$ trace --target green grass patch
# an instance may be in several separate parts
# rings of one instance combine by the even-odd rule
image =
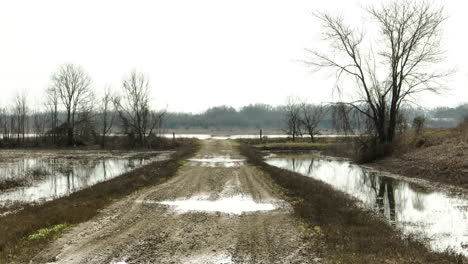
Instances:
[[[38,240],[46,238],[50,236],[51,235],[65,232],[71,229],[72,227],[72,225],[66,224],[59,224],[51,227],[44,228],[40,229],[39,230],[28,237],[28,240]]]

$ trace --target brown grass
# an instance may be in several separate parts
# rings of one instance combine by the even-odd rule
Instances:
[[[100,209],[121,198],[143,187],[161,183],[173,176],[181,165],[181,160],[189,157],[197,151],[199,144],[194,140],[185,140],[183,145],[179,146],[178,151],[173,154],[170,160],[155,162],[126,173],[109,181],[103,182],[65,197],[38,205],[26,207],[21,211],[0,218],[0,263],[26,263],[60,233],[33,241],[26,239],[31,235],[44,228],[51,228],[58,225],[74,225],[89,220],[98,213]]]
[[[292,205],[296,214],[311,227],[318,227],[321,231],[326,248],[322,255],[332,263],[415,263],[468,263],[465,258],[448,253],[437,253],[431,252],[422,244],[410,238],[402,238],[402,234],[396,231],[384,220],[374,216],[371,212],[367,212],[357,207],[355,201],[345,194],[333,189],[330,185],[296,173],[268,165],[263,161],[262,154],[246,144],[241,144],[240,149],[242,154],[246,156],[249,162],[267,172],[271,177],[283,190],[285,197]]]
[[[468,127],[464,128],[460,127],[461,128],[427,129],[421,134],[417,135],[410,131],[400,138],[395,153],[391,156],[370,164],[371,166],[404,176],[422,178],[432,181],[455,185],[464,188],[468,188]]]

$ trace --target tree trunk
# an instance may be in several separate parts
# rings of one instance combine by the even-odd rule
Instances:
[[[67,144],[70,146],[74,145],[73,144],[73,128],[71,124],[71,115],[70,111],[68,111],[67,116],[67,126],[66,124],[67,132]]]

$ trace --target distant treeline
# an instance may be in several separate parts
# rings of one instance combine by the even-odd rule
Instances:
[[[178,113],[170,112],[165,115],[164,127],[170,129],[211,129],[215,128],[220,129],[271,129],[280,130],[285,129],[286,106],[273,106],[265,104],[254,104],[242,107],[238,110],[229,106],[218,106],[210,108],[204,112],[195,114],[191,113]],[[468,113],[468,104],[464,104],[454,107],[439,107],[431,109],[415,108],[407,107],[402,111],[410,127],[415,116],[425,116],[428,127],[455,127]],[[332,118],[332,111],[328,111],[332,106],[325,106],[325,113],[318,127],[321,130],[329,130],[334,129]]]
[[[210,108],[201,113],[187,113],[165,112],[156,113],[159,121],[154,128],[153,134],[157,135],[169,129],[178,129],[191,130],[202,129],[239,130],[246,129],[255,130],[259,129],[283,131],[288,131],[287,116],[288,111],[286,105],[274,106],[263,104],[253,104],[238,109],[228,106],[218,106]],[[40,143],[39,138],[47,139],[46,143],[65,143],[67,131],[66,127],[67,113],[62,108],[55,113],[49,110],[41,111],[30,111],[23,100],[17,100],[14,106],[9,108],[0,107],[0,146],[4,145],[8,146],[12,143],[18,144],[25,141],[25,138],[35,138],[36,144]],[[110,107],[106,112],[102,106],[78,113],[73,131],[77,139],[84,142],[102,143],[111,134],[125,134],[134,136],[134,132],[130,129],[126,119],[123,119],[115,107]],[[413,108],[407,107],[402,110],[407,127],[411,127],[414,117],[419,116],[425,117],[427,127],[456,127],[468,114],[468,104],[463,104],[455,107],[440,107],[432,109]],[[333,119],[333,105],[323,105],[324,112],[316,130],[336,130]],[[108,124],[104,126],[104,120],[108,120]],[[104,127],[107,127],[106,132],[102,132]],[[55,126],[53,120],[57,120]]]

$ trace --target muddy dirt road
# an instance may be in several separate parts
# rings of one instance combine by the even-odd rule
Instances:
[[[33,259],[32,263],[222,263],[317,263],[321,262],[314,254],[314,247],[310,239],[304,239],[306,235],[299,223],[293,215],[291,207],[275,193],[275,187],[266,175],[254,167],[246,164],[231,141],[223,140],[206,140],[197,155],[186,163],[170,181],[157,186],[145,189],[111,205],[93,220],[79,225],[74,228]]]

